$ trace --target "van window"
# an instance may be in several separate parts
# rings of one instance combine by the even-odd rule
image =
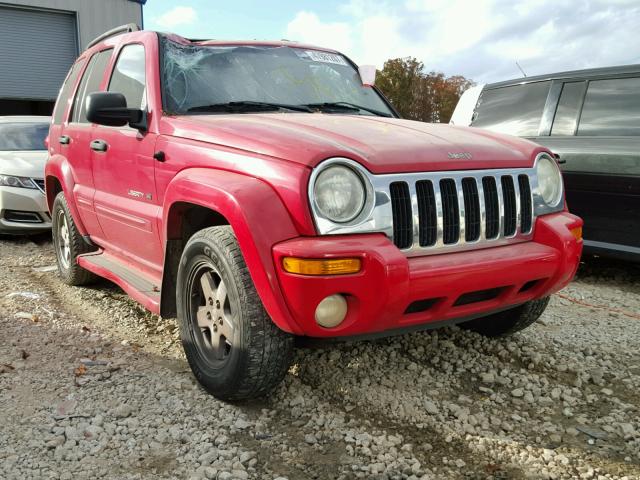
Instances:
[[[587,136],[640,136],[640,78],[620,78],[614,79],[591,81],[588,87],[578,129],[578,135]]]
[[[84,58],[83,60],[76,62],[72,67],[61,89],[57,100],[55,106],[53,114],[53,123],[58,124],[62,123],[64,114],[67,106],[69,97],[76,82],[83,65],[84,65]]]
[[[570,82],[563,85],[552,127],[551,135],[573,135],[575,134],[580,107],[583,99],[586,86],[586,82],[582,81],[580,82]]]
[[[112,49],[108,49],[94,54],[89,63],[84,73],[76,94],[73,107],[72,117],[72,122],[84,123],[88,123],[86,116],[86,104],[85,99],[88,94],[98,91],[103,78],[105,70],[111,56]]]
[[[143,45],[139,44],[132,44],[124,47],[119,56],[116,64],[109,84],[108,91],[121,93],[125,96],[128,108],[142,109],[146,109],[145,82],[145,51]]]
[[[476,108],[476,117],[471,125],[503,133],[519,136],[537,136],[550,85],[549,81],[484,90],[481,95]]]

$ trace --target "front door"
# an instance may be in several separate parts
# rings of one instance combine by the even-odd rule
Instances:
[[[160,213],[155,187],[153,153],[157,135],[128,127],[113,127],[97,126],[92,133],[91,143],[93,175],[96,192],[94,201],[96,213],[105,236],[104,242],[112,253],[119,255],[122,260],[135,263],[140,268],[153,276],[159,275],[162,269],[163,254],[157,227],[157,220]],[[143,44],[126,44],[120,51],[108,84],[108,91],[121,93],[126,97],[128,108],[146,108],[145,50]]]

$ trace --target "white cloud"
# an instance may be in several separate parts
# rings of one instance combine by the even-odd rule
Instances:
[[[193,7],[183,6],[176,6],[176,7],[153,19],[154,23],[166,28],[172,28],[181,25],[187,25],[195,22],[197,17],[196,12]]]
[[[497,81],[520,76],[516,61],[531,75],[566,70],[640,62],[640,44],[635,37],[640,18],[640,3],[636,0],[594,0],[587,2],[568,0],[530,0],[523,2],[508,0],[406,0],[402,2],[386,0],[351,0],[338,9],[344,20],[327,22],[311,11],[299,12],[288,24],[286,30],[287,38],[341,50],[360,64],[373,63],[380,67],[389,58],[412,56],[423,62],[428,70],[440,70],[449,75],[461,74],[480,82]]]
[[[342,51],[349,51],[352,47],[351,41],[353,33],[348,23],[335,22],[323,23],[315,13],[300,11],[295,17],[287,26],[286,33],[286,38],[293,40],[300,40],[308,43],[335,49]]]

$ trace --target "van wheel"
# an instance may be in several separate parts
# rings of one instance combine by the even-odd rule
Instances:
[[[74,286],[85,285],[94,282],[97,278],[93,273],[86,270],[79,266],[76,260],[79,255],[93,251],[93,248],[87,244],[78,231],[71,215],[63,192],[59,192],[55,198],[52,211],[52,237],[57,260],[58,273],[64,283]]]
[[[289,367],[293,352],[293,336],[279,329],[268,316],[258,296],[234,234],[230,226],[219,226],[204,229],[193,235],[185,247],[179,266],[177,278],[177,308],[181,338],[188,362],[196,378],[207,391],[219,399],[230,401],[244,400],[265,395],[281,382]]]
[[[550,299],[549,296],[541,299],[527,302],[517,307],[490,315],[459,324],[459,327],[476,332],[488,337],[497,337],[510,335],[526,328],[538,320],[547,307]]]

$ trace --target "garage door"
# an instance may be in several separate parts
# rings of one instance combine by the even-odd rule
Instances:
[[[70,14],[36,10],[18,9],[0,6],[0,98],[15,98],[39,100],[54,100],[70,66],[78,55],[75,14]]]

